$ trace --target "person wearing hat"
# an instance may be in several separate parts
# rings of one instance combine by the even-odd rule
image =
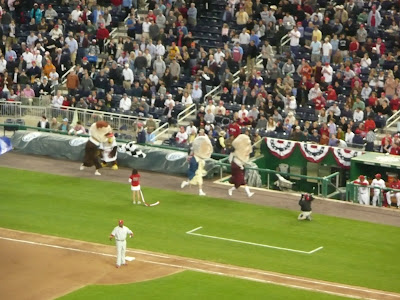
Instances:
[[[390,208],[392,203],[391,198],[393,196],[395,196],[397,204],[397,207],[399,210],[400,206],[400,178],[394,178],[392,182],[390,183],[389,187],[392,189],[396,189],[396,191],[388,191],[386,194],[386,200],[389,207]]]
[[[69,122],[68,118],[64,118],[58,129],[59,131],[67,133],[69,132],[71,128]]]
[[[366,179],[364,175],[360,175],[358,179],[354,181],[354,185],[355,183],[358,187],[358,198],[359,204],[364,205],[370,205],[370,201],[369,190],[368,186],[369,184],[368,180]]]
[[[383,189],[387,187],[386,186],[385,181],[381,178],[381,174],[377,173],[371,183],[371,186],[376,187],[373,192],[374,194],[372,200],[372,205],[375,206],[376,206],[377,203],[381,204],[382,202],[381,194],[382,196],[383,194]]]
[[[309,194],[305,193],[307,194],[302,194],[300,199],[299,201],[299,205],[301,208],[301,212],[298,217],[298,220],[306,220],[310,221],[312,220],[311,216],[312,212],[311,204],[314,199],[314,198],[313,194]]]
[[[126,255],[126,239],[128,235],[130,239],[131,238],[133,237],[133,233],[128,227],[124,226],[124,222],[123,220],[119,220],[118,224],[119,225],[114,228],[109,237],[110,241],[115,237],[117,252],[116,268],[119,268],[121,265],[126,266],[125,253]]]
[[[372,5],[371,10],[368,15],[367,23],[372,33],[376,34],[378,33],[378,29],[382,21],[382,18],[380,13],[377,9],[376,4]]]
[[[345,10],[343,5],[337,5],[335,8],[336,12],[334,18],[339,20],[342,24],[346,23],[349,17],[348,14],[349,13]]]
[[[39,24],[42,18],[42,12],[39,7],[37,3],[34,3],[34,5],[30,12],[30,17],[31,19],[34,18],[36,24]]]
[[[56,12],[50,3],[48,6],[48,9],[46,10],[45,11],[44,17],[48,20],[52,20],[58,17],[58,15],[57,10]]]
[[[359,28],[358,30],[357,28],[356,36],[357,40],[360,44],[364,44],[366,42],[368,34],[367,30],[365,28],[364,24],[361,24]]]

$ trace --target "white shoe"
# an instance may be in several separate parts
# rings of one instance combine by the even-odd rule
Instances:
[[[199,195],[202,196],[206,196],[206,195],[203,191],[199,191]]]
[[[184,180],[181,184],[181,189],[182,189],[188,185],[189,184],[185,181]]]
[[[132,202],[135,206],[136,202],[135,201]]]
[[[254,194],[254,192],[252,192],[248,194],[248,196],[249,198],[253,196]]]
[[[85,166],[82,164],[80,167],[80,169],[81,171],[85,169]]]
[[[232,190],[230,188],[228,191],[228,195],[231,196],[232,196]]]
[[[138,201],[137,204],[141,204],[141,201]]]
[[[95,172],[95,175],[100,176],[101,174],[97,169]]]

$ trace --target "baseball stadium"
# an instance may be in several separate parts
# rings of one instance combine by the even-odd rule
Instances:
[[[0,215],[0,298],[17,300],[78,299],[353,299],[400,300],[399,269],[400,224],[400,1],[335,0],[204,0],[200,1],[110,0],[69,0],[47,1],[8,0],[0,4]]]

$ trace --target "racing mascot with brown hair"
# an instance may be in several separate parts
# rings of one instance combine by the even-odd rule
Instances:
[[[86,166],[87,167],[95,166],[96,170],[95,171],[95,175],[102,175],[99,171],[102,167],[98,153],[99,153],[99,148],[101,144],[106,142],[109,138],[110,134],[112,134],[112,129],[108,123],[104,121],[99,121],[92,124],[89,130],[89,134],[90,136],[88,141],[86,144],[84,157],[82,165],[80,166],[80,170],[84,170]]]
[[[232,143],[234,150],[229,156],[229,160],[231,164],[231,177],[229,181],[232,184],[234,184],[234,186],[228,190],[229,196],[232,196],[234,190],[239,189],[239,187],[243,185],[246,193],[249,198],[255,194],[250,191],[245,180],[245,165],[249,160],[252,152],[252,148],[251,141],[248,135],[241,134],[235,138]]]
[[[99,148],[101,151],[101,161],[102,167],[106,167],[110,165],[113,170],[118,170],[117,159],[117,154],[118,146],[116,140],[116,139],[113,133],[109,133],[107,141],[100,144]]]

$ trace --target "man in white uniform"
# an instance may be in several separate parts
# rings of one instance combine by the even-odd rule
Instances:
[[[112,240],[115,236],[117,251],[117,257],[116,268],[118,268],[122,265],[126,266],[127,265],[125,261],[126,245],[126,239],[128,234],[131,239],[133,236],[133,232],[127,227],[123,225],[124,221],[123,220],[119,220],[118,226],[115,227],[112,232],[110,236],[110,240]]]
[[[358,180],[354,181],[354,183],[358,185],[358,196],[359,204],[364,205],[369,205],[369,196],[368,181],[366,180],[364,175],[360,175]]]
[[[381,178],[381,173],[380,175],[379,173],[375,175],[375,180],[374,178],[371,184],[371,185],[375,187],[384,188],[386,187],[385,181],[382,179]],[[372,199],[372,202],[373,206],[376,206],[377,202],[383,194],[383,190],[375,188],[374,191],[374,195]]]

